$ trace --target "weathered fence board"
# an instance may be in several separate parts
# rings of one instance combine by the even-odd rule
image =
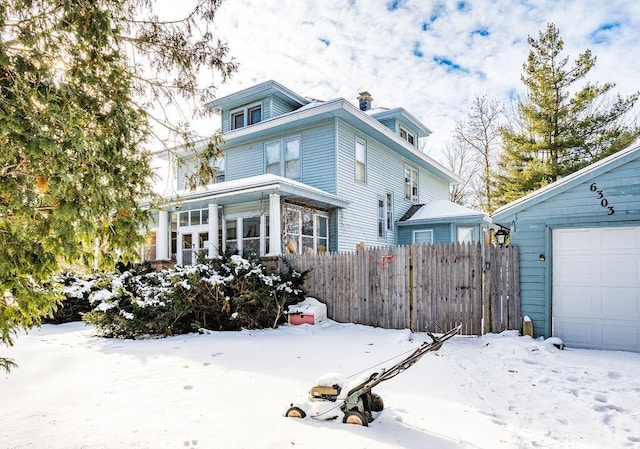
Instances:
[[[488,247],[483,255],[480,243],[418,245],[359,249],[353,253],[333,253],[309,256],[284,256],[298,272],[309,270],[305,284],[308,294],[326,303],[329,317],[340,322],[349,322],[394,329],[410,328],[415,331],[443,332],[461,323],[464,335],[477,335],[509,329],[521,329],[520,298],[517,248],[512,246],[507,248]]]

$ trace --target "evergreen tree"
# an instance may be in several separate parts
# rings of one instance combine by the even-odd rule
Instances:
[[[522,77],[528,94],[518,102],[513,123],[501,129],[503,147],[499,162],[500,173],[496,177],[496,189],[495,196],[498,204],[505,204],[562,177],[570,174],[630,144],[640,133],[638,125],[627,121],[628,113],[638,99],[638,93],[625,98],[618,95],[614,100],[609,97],[615,84],[607,83],[601,85],[584,82],[581,87],[576,84],[583,79],[594,66],[596,59],[588,49],[578,57],[572,67],[568,67],[569,57],[561,57],[564,44],[555,25],[549,23],[545,32],[540,32],[537,40],[529,36],[528,42],[531,47]]]
[[[54,310],[59,298],[46,286],[62,262],[92,264],[95,256],[103,263],[111,263],[116,253],[126,261],[136,256],[135,249],[142,242],[150,214],[139,205],[152,196],[150,153],[144,149],[159,122],[171,130],[180,142],[192,147],[197,136],[185,126],[150,113],[154,103],[166,108],[181,98],[200,102],[212,98],[213,86],[198,86],[197,79],[201,70],[222,74],[222,81],[237,68],[225,45],[214,40],[207,29],[221,0],[198,0],[194,10],[182,20],[162,22],[153,14],[154,0],[0,0],[0,249],[0,341],[9,345],[15,330],[39,324],[40,317]],[[9,368],[9,361],[0,358],[0,367]],[[209,145],[204,152],[211,157],[215,153]]]

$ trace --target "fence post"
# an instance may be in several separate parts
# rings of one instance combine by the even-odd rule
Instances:
[[[414,304],[414,274],[413,251],[413,245],[409,245],[409,327],[410,331],[414,332],[416,327],[415,325]]]
[[[493,278],[492,271],[492,265],[494,262],[494,250],[493,246],[486,247],[483,274],[483,298],[484,320],[482,333],[485,334],[491,332],[493,320],[492,293]]]

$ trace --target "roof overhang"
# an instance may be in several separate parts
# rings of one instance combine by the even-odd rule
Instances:
[[[268,198],[270,194],[278,194],[284,199],[296,203],[307,205],[326,210],[347,207],[349,203],[334,195],[296,181],[274,175],[269,174],[213,184],[199,188],[194,191],[166,198],[163,208],[167,209],[178,205],[196,203],[208,204],[213,203],[220,205],[236,204],[263,200]]]

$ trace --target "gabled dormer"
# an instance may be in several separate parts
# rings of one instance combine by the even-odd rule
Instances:
[[[221,116],[222,133],[226,133],[272,119],[295,110],[308,104],[310,101],[272,80],[271,80],[224,97],[219,98],[205,105]]]

